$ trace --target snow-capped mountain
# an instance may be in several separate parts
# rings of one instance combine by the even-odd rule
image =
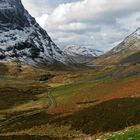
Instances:
[[[107,53],[115,54],[121,52],[119,51],[124,51],[129,49],[132,50],[136,50],[137,51],[138,50],[139,52],[140,48],[140,28],[137,29],[137,30],[127,37],[125,38],[123,42],[122,42],[117,46]]]
[[[28,12],[24,7],[21,2],[21,0],[0,0],[0,61],[10,61],[16,58],[20,60],[23,63],[34,65],[39,64],[48,65],[56,63],[68,64],[69,62],[67,55],[62,52],[55,44],[51,39],[45,30],[42,29],[36,21]]]
[[[124,62],[124,60],[123,62],[124,58],[126,63],[126,60],[130,60],[126,58],[128,58],[135,55],[135,54],[140,53],[140,28],[137,29],[137,30],[125,38],[121,43],[105,54],[99,58],[95,61],[92,62],[95,63],[95,62],[99,64],[99,63],[102,64],[116,64]],[[134,59],[133,61],[135,61]]]
[[[99,50],[94,49],[82,46],[72,45],[68,45],[70,46],[66,46],[62,49],[64,52],[65,53],[72,59],[76,62],[74,63],[87,63],[92,60],[103,54],[103,52]]]

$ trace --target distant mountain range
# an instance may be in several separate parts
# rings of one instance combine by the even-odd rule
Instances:
[[[111,50],[92,62],[92,64],[109,64],[107,65],[111,64],[115,65],[116,64],[124,64],[135,63],[139,63],[140,61],[140,28],[138,28],[138,29],[127,37],[118,45]]]
[[[118,64],[135,63],[139,63],[140,53],[140,28],[124,39],[125,40],[104,55],[102,51],[81,46],[74,45],[70,45],[65,47],[61,50],[56,45],[49,36],[45,30],[41,28],[34,18],[25,9],[20,0],[1,0],[0,3],[0,61],[10,61],[17,60],[25,64],[36,65],[40,66],[59,65],[57,66],[63,65],[67,65],[69,66],[75,64],[86,64],[90,62],[92,64],[108,64],[106,65],[114,64],[112,65]]]
[[[62,49],[66,55],[67,54],[73,61],[73,62],[81,64],[80,63],[82,64],[90,62],[92,60],[93,60],[103,54],[103,51],[98,50],[82,46],[74,45],[68,45],[70,46],[66,46]]]

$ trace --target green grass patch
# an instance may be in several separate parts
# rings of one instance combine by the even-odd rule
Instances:
[[[140,126],[139,128],[137,127],[135,128],[131,128],[117,132],[109,134],[107,135],[109,136],[106,136],[100,140],[140,140]]]

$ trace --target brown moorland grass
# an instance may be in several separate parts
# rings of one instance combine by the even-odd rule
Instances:
[[[100,133],[105,133],[111,131],[115,131],[123,129],[126,127],[135,125],[139,124],[140,116],[140,109],[139,102],[140,90],[139,86],[140,82],[140,78],[138,74],[133,74],[134,68],[128,68],[129,70],[125,67],[120,69],[98,70],[94,69],[85,71],[64,72],[55,72],[55,78],[50,81],[49,84],[53,83],[54,85],[60,83],[64,83],[60,86],[54,87],[52,92],[56,100],[58,105],[56,108],[52,108],[44,112],[31,116],[24,117],[19,120],[13,122],[3,128],[2,131],[5,133],[15,132],[16,136],[20,133],[24,138],[24,134],[33,135],[32,139],[33,138],[37,137],[41,134],[45,136],[45,134],[50,134],[47,136],[52,136],[57,137],[58,134],[62,137],[64,136],[63,131],[67,136],[70,132],[71,137],[75,135],[75,131],[80,131],[81,134],[88,134],[92,135]],[[12,83],[10,89],[6,89],[2,85],[1,89],[6,95],[2,96],[6,106],[6,98],[10,98],[13,93],[17,98],[9,99],[11,103],[7,106],[9,110],[16,102],[16,109],[18,106],[22,107],[22,104],[32,100],[36,100],[37,99],[36,103],[40,102],[45,101],[42,97],[46,98],[42,93],[46,92],[48,83],[45,83],[41,85],[36,84],[32,82],[30,90],[34,93],[31,93],[31,98],[29,97],[30,93],[26,92],[27,84],[20,84],[19,85],[17,81],[16,87]],[[30,110],[23,110],[16,113],[20,114],[28,112]],[[26,72],[29,74],[25,69],[23,77],[26,77]],[[24,101],[24,92],[28,93]],[[58,133],[57,135],[52,129],[57,130]],[[123,72],[125,72],[126,76],[122,75]],[[8,113],[7,117],[12,117]],[[16,115],[14,111],[12,116]],[[39,91],[36,93],[32,91]],[[40,76],[40,73],[36,74]],[[34,79],[34,75],[33,77],[30,79]],[[18,92],[19,88],[21,92]],[[69,125],[69,129],[65,129],[68,127]],[[22,102],[22,97],[23,99],[24,102]],[[40,89],[45,89],[44,91]],[[34,107],[33,111],[36,109]],[[50,125],[52,127],[47,127]],[[136,69],[139,70],[139,68]],[[20,94],[20,96],[17,95]]]

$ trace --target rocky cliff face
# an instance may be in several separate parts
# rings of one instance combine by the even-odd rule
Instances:
[[[47,65],[52,65],[56,63],[60,63],[66,65],[70,62],[66,54],[59,49],[51,39],[45,30],[43,30],[32,16],[25,9],[21,2],[21,0],[0,0],[0,61],[10,61],[15,59],[15,58],[22,62],[22,63],[34,65],[40,64]]]

